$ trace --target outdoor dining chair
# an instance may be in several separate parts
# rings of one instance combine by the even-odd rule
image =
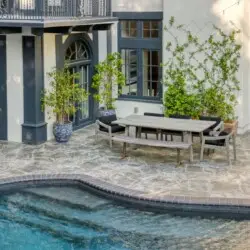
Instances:
[[[224,124],[221,118],[220,117],[206,116],[201,116],[200,115],[199,120],[208,121],[215,121],[215,124],[213,125],[209,128],[204,131],[202,135],[198,133],[192,133],[192,138],[196,137],[200,137],[200,142],[202,142],[202,136],[209,136],[211,132],[212,133],[216,131],[219,132],[223,131],[224,127]]]
[[[211,132],[210,135],[202,137],[202,143],[201,148],[200,159],[202,162],[204,155],[204,150],[207,149],[217,149],[226,150],[227,156],[227,160],[229,164],[231,163],[230,158],[230,150],[229,145],[231,138],[233,141],[233,146],[234,156],[234,160],[236,160],[236,149],[235,134],[234,136],[233,132],[221,131],[213,131],[215,132]]]
[[[121,133],[125,133],[125,127],[119,125],[113,124],[112,123],[112,122],[117,120],[116,114],[113,114],[104,116],[99,117],[96,121],[95,128],[95,137],[97,142],[98,136],[99,135],[101,135],[108,138],[109,139],[110,147],[111,149],[112,147],[112,138],[114,135],[115,134]]]

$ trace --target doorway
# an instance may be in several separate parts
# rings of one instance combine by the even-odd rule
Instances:
[[[70,116],[69,120],[73,122],[73,128],[76,129],[83,127],[92,123],[94,119],[94,109],[93,90],[91,89],[92,69],[92,59],[90,50],[87,45],[83,39],[79,39],[72,42],[66,50],[65,60],[70,69],[73,73],[79,73],[80,78],[75,80],[75,83],[79,84],[83,88],[89,93],[88,99],[81,103],[76,103],[75,105],[80,108],[75,114]]]

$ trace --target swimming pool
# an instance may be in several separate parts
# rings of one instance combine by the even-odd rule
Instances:
[[[126,208],[118,204],[111,200],[101,198],[75,186],[66,186],[52,187],[38,187],[26,188],[7,194],[0,195],[0,249],[21,250],[52,250],[63,249],[67,250],[78,249],[102,250],[155,249],[245,249],[249,246],[250,221],[240,221],[216,219],[209,219],[181,217],[172,216],[168,214],[139,211],[133,208]]]

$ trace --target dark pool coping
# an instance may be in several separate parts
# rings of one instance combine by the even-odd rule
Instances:
[[[114,200],[123,204],[148,211],[169,212],[178,215],[184,215],[207,216],[205,215],[223,218],[238,219],[250,219],[250,199],[230,198],[197,197],[187,196],[175,196],[167,195],[163,197],[149,197],[147,193],[114,185],[87,175],[79,174],[37,174],[35,175],[26,175],[0,179],[0,194],[12,192],[10,190],[18,190],[21,188],[26,188],[31,186],[52,185],[76,185],[80,187],[96,193],[97,195],[101,195]]]

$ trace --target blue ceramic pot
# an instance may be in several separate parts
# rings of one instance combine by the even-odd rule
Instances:
[[[69,122],[64,124],[54,123],[53,128],[53,133],[57,142],[61,143],[66,142],[68,142],[73,132],[73,127],[72,122]]]

